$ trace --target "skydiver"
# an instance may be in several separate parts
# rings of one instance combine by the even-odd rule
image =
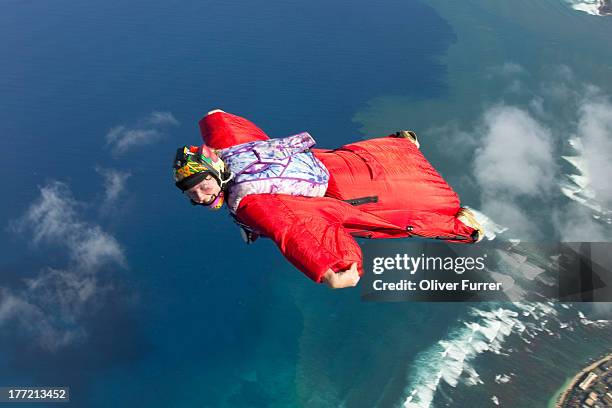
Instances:
[[[363,272],[361,251],[353,237],[376,238],[394,238],[415,236],[439,239],[454,242],[472,243],[482,239],[484,231],[468,209],[460,207],[458,197],[420,152],[418,140],[414,132],[401,131],[389,136],[346,145],[334,150],[314,149],[314,139],[306,132],[280,139],[271,139],[258,127],[246,119],[217,109],[209,112],[199,123],[204,144],[200,146],[184,146],[178,149],[173,165],[175,184],[193,203],[218,211],[225,203],[248,244],[263,236],[271,238],[290,262],[314,281],[336,288],[356,286]]]

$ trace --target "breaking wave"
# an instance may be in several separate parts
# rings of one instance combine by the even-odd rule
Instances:
[[[446,339],[440,341],[429,349],[418,355],[414,365],[415,369],[411,374],[407,395],[403,403],[404,408],[431,408],[437,390],[442,382],[455,388],[460,381],[468,385],[484,384],[479,375],[471,363],[478,355],[489,352],[504,355],[509,353],[503,346],[507,338],[512,335],[517,335],[527,343],[539,333],[549,330],[545,327],[551,316],[556,316],[557,312],[551,303],[525,304],[518,303],[488,310],[475,308],[470,311],[469,318],[463,321],[461,326],[452,331]]]
[[[584,149],[580,138],[574,137],[569,140],[569,144],[575,153],[569,156],[562,156],[563,159],[572,166],[573,172],[565,174],[565,179],[561,181],[560,188],[563,195],[587,208],[591,211],[593,218],[604,222],[609,225],[612,225],[612,211],[604,206],[602,202],[598,200],[595,192],[591,185],[591,181],[586,160],[583,155]]]
[[[506,356],[517,350],[503,346],[510,337],[515,337],[527,345],[531,344],[533,339],[542,334],[559,336],[559,330],[574,331],[577,325],[601,328],[612,325],[612,320],[590,320],[580,311],[575,310],[575,317],[570,317],[575,307],[565,303],[539,302],[523,302],[497,304],[491,303],[488,308],[471,308],[466,319],[460,322],[447,336],[416,356],[408,377],[408,382],[401,405],[405,408],[433,408],[434,398],[443,383],[455,388],[460,382],[469,386],[485,384],[473,365],[474,360],[481,354],[490,353]],[[480,211],[469,208],[484,228],[488,240],[499,238],[506,240],[511,244],[505,251],[497,251],[501,259],[508,264],[508,270],[522,271],[523,276],[513,275],[515,279],[527,282],[538,278],[547,267],[547,259],[539,260],[528,253],[521,253],[517,246],[521,241],[511,237],[512,233],[509,229],[496,223]],[[574,190],[578,189],[585,195],[590,194],[588,174],[582,158],[580,140],[574,139],[570,142],[578,154],[572,157],[563,157],[581,172],[567,177],[573,182]],[[511,382],[516,373],[496,374],[494,381],[498,384],[505,384]],[[499,398],[493,394],[491,401],[496,405],[500,404]],[[517,290],[528,288],[518,284]],[[561,316],[568,320],[562,322]],[[577,190],[574,196],[580,196]]]
[[[539,303],[513,303],[486,309],[475,308],[470,310],[469,316],[445,338],[418,355],[409,376],[409,383],[406,389],[406,396],[402,404],[403,408],[432,408],[434,399],[441,384],[445,383],[455,388],[460,382],[469,386],[485,384],[472,364],[480,354],[491,353],[507,356],[516,350],[503,348],[505,343],[512,335],[527,344],[531,344],[532,340],[541,334],[556,335],[560,329],[573,332],[575,325],[603,327],[611,325],[612,320],[590,320],[581,311],[576,311],[576,318],[565,322],[560,319],[562,309],[570,310],[574,307],[567,304]],[[515,373],[496,375],[494,381],[498,384],[510,383]]]
[[[593,15],[605,15],[608,13],[602,13],[602,9],[605,5],[605,0],[565,0],[566,4],[567,3],[575,10],[587,13]]]

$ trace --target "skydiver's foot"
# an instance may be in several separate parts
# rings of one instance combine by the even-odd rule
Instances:
[[[462,207],[457,214],[456,218],[464,224],[476,230],[475,232],[476,236],[474,238],[474,242],[480,242],[484,238],[485,234],[484,228],[482,226],[477,220],[472,212],[467,208]]]
[[[409,140],[415,144],[417,148],[420,148],[420,144],[418,140],[418,138],[415,132],[414,131],[406,130],[402,130],[397,132],[396,131],[396,136],[400,138],[405,138]]]

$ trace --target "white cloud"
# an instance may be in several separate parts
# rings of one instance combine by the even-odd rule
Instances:
[[[540,96],[535,95],[533,98],[529,103],[529,108],[533,113],[539,117],[546,117],[546,112],[544,106],[544,99]]]
[[[108,284],[102,283],[101,274],[112,267],[124,267],[126,263],[122,248],[114,237],[102,230],[100,226],[79,219],[78,212],[80,205],[72,196],[69,188],[63,183],[53,182],[40,188],[40,196],[29,208],[21,218],[12,224],[13,229],[24,234],[30,234],[35,245],[50,245],[64,249],[69,257],[69,264],[62,268],[45,268],[32,278],[24,279],[22,287],[9,289],[0,287],[0,327],[11,322],[37,341],[40,347],[53,351],[87,335],[79,323],[86,308],[90,309],[101,295],[111,288]]]
[[[540,97],[545,99],[548,105],[554,106],[556,110],[562,110],[559,108],[569,108],[574,115],[579,104],[586,98],[590,98],[600,93],[598,88],[590,84],[580,81],[569,67],[565,65],[560,65],[549,70],[549,80],[540,84],[538,92]],[[562,120],[565,124],[569,125],[568,121]]]
[[[147,117],[139,121],[134,125],[130,126],[122,125],[116,126],[110,129],[106,136],[107,145],[111,146],[113,153],[118,154],[123,154],[135,146],[139,146],[156,143],[164,137],[164,128],[171,126],[177,126],[180,124],[170,112],[160,112],[154,111]]]
[[[610,225],[612,202],[612,184],[608,181],[612,170],[612,102],[596,87],[577,80],[572,70],[564,65],[551,70],[551,79],[539,87],[541,93],[532,95],[528,104],[524,107],[501,105],[490,107],[483,113],[480,127],[470,133],[478,145],[474,159],[473,174],[481,193],[481,209],[496,221],[507,226],[521,238],[535,238],[541,226],[552,225],[563,241],[609,241],[611,236]],[[564,139],[570,139],[576,153],[565,159],[576,166],[572,173],[559,178],[562,160],[555,150],[555,143],[561,145]],[[574,202],[564,203],[559,201],[560,188]],[[509,66],[507,72],[520,71]],[[551,211],[536,211],[548,207]]]
[[[435,141],[436,141],[436,149],[450,158],[465,157],[470,157],[478,146],[478,142],[476,137],[473,133],[467,132],[461,129],[458,123],[454,122],[444,125],[431,128],[427,131],[428,137]]]
[[[164,112],[154,111],[146,121],[152,125],[174,125],[176,126],[180,124],[173,115],[169,112]]]
[[[537,237],[541,234],[537,219],[533,219],[533,216],[521,206],[519,202],[500,197],[488,196],[483,198],[481,207],[481,211],[501,225],[509,227],[512,237],[521,239]]]
[[[566,211],[567,221],[559,221],[558,224],[563,232],[569,233],[573,230],[566,226],[580,223],[585,231],[595,231],[592,240],[609,240],[611,236],[610,229],[612,222],[612,186],[609,181],[609,176],[612,172],[612,104],[608,98],[602,95],[600,90],[596,87],[587,85],[582,87],[581,93],[577,100],[575,108],[577,115],[569,142],[572,151],[563,158],[571,164],[571,168],[560,182],[560,187],[563,194],[580,205],[573,204],[567,207],[572,209],[574,216]]]
[[[429,131],[440,140],[438,144],[441,151],[451,158],[461,158],[472,163],[472,175],[466,175],[479,193],[480,202],[479,209],[497,223],[509,229],[508,233],[514,238],[531,239],[543,236],[542,219],[538,218],[529,206],[536,200],[541,206],[552,194],[556,194],[556,177],[558,173],[558,159],[555,154],[553,132],[540,117],[543,110],[544,99],[535,97],[531,99],[536,110],[537,117],[526,107],[500,103],[486,108],[474,127],[466,131],[453,122]],[[510,64],[503,68],[506,73],[524,73],[521,66]],[[476,201],[471,197],[470,202]]]
[[[527,111],[514,107],[501,105],[490,109],[484,114],[484,133],[481,138],[481,147],[477,148],[474,175],[486,194],[503,194],[511,197],[515,197],[522,194],[536,196],[541,195],[552,186],[555,164],[553,156],[552,138],[549,131],[535,120]]]
[[[113,153],[120,154],[124,153],[134,146],[139,146],[156,143],[161,139],[163,134],[158,129],[128,129],[123,126],[120,126],[112,129],[107,136],[107,142],[113,146]]]
[[[505,62],[499,69],[500,73],[507,76],[512,76],[525,74],[527,73],[523,67],[519,64],[512,62]]]
[[[80,271],[61,270],[49,268],[34,278],[25,280],[26,290],[29,299],[36,299],[36,305],[42,310],[46,310],[57,319],[60,315],[62,320],[74,322],[79,315],[84,305],[98,294],[100,288],[95,274],[85,274]]]
[[[33,235],[33,242],[38,243],[43,242],[63,246],[67,249],[71,258],[79,268],[94,269],[106,263],[125,264],[123,252],[115,238],[101,230],[99,226],[83,222],[77,219],[76,211],[77,203],[72,197],[70,190],[64,183],[53,182],[40,189],[41,194],[39,200],[32,204],[23,217],[13,224],[14,228],[21,231],[30,231]]]
[[[80,267],[92,270],[98,269],[102,266],[109,264],[125,265],[125,260],[123,252],[119,244],[115,238],[106,233],[98,226],[90,226],[83,230],[74,240],[70,239],[68,242],[72,257]]]
[[[507,80],[521,76],[527,76],[528,72],[524,68],[523,66],[517,63],[513,62],[506,62],[505,64],[490,67],[485,70],[487,78],[500,77]]]
[[[553,212],[552,214],[555,227],[559,233],[562,241],[567,242],[605,242],[609,240],[606,237],[610,235],[606,232],[606,228],[594,219],[589,209],[582,206],[577,203],[572,202]]]
[[[39,200],[28,209],[24,216],[12,226],[22,230],[32,226],[33,239],[35,243],[48,239],[52,240],[69,235],[69,231],[74,224],[75,216],[75,202],[72,198],[65,184],[61,183],[52,183],[41,188]]]
[[[128,171],[120,171],[115,169],[99,168],[99,167],[95,169],[104,178],[104,194],[103,207],[107,207],[115,202],[126,188],[127,182],[132,173]]]
[[[582,142],[583,148],[582,156],[583,156],[590,180],[590,185],[593,189],[598,199],[607,202],[608,204],[612,203],[612,185],[610,182],[610,175],[612,175],[612,104],[604,98],[586,99],[580,109],[580,117],[576,133]]]
[[[503,86],[499,89],[503,89],[505,94],[522,94],[530,91],[524,81],[529,77],[529,72],[520,64],[512,62],[503,63],[505,64],[490,67],[485,70],[485,78],[495,82],[496,86],[503,82]]]
[[[521,81],[517,79],[516,79],[512,81],[511,81],[506,90],[507,92],[517,94],[521,94],[527,92],[528,90],[527,86]]]
[[[16,316],[23,316],[23,318],[31,314],[32,308],[29,304],[22,299],[12,294],[11,292],[4,288],[0,287],[0,326]]]
[[[78,302],[78,298],[71,298],[71,292],[62,287],[64,276],[45,275],[41,274],[42,279],[49,280],[33,289],[27,289],[19,291],[12,291],[0,287],[0,328],[5,328],[9,325],[33,341],[45,350],[53,352],[77,340],[85,337],[85,332],[78,324],[81,312],[87,300]]]
[[[574,74],[572,70],[569,66],[563,64],[558,66],[557,66],[552,69],[552,74],[555,79],[554,83],[561,81],[565,83],[576,83],[576,79]]]

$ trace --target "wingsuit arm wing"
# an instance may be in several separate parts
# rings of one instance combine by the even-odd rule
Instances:
[[[242,117],[217,109],[208,113],[199,121],[199,125],[202,138],[205,144],[210,147],[216,149],[223,149],[231,146],[259,140],[267,140],[269,139],[265,132],[258,127],[252,122]]]
[[[297,268],[315,282],[321,282],[324,274],[330,268],[335,271],[347,269],[353,263],[357,263],[360,275],[363,275],[361,249],[342,224],[343,203],[329,198],[311,198],[285,195],[263,194],[245,196],[236,213],[240,221],[248,225],[262,235],[272,239],[285,257]]]

